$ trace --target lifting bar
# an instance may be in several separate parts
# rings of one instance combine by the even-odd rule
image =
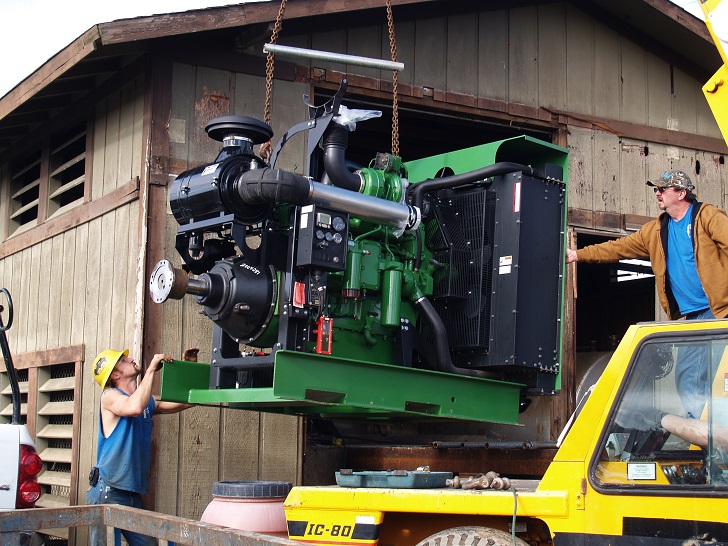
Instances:
[[[396,71],[400,71],[404,70],[404,63],[359,56],[307,49],[289,46],[277,45],[266,43],[263,49],[265,53],[272,53],[286,56],[328,61],[349,64],[366,67],[377,68]]]

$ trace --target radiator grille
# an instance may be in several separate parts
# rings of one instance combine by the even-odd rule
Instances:
[[[433,304],[442,318],[446,328],[451,349],[487,349],[489,345],[493,264],[492,235],[494,231],[496,198],[495,192],[478,190],[441,199],[434,203],[435,219],[428,225],[427,236],[428,247],[434,250],[434,257],[443,267],[435,282],[433,298]]]

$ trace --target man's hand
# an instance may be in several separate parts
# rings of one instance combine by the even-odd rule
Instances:
[[[155,354],[146,370],[150,373],[155,373],[161,369],[164,362],[170,362],[173,360],[172,357],[166,354]]]
[[[576,262],[578,261],[577,252],[569,248],[567,248],[566,251],[566,264]]]
[[[183,361],[196,362],[198,361],[198,355],[200,348],[188,348],[183,351],[182,358]]]
[[[662,428],[662,419],[667,413],[655,408],[646,408],[641,410],[620,412],[616,420],[618,425],[626,429],[631,429],[643,431],[652,430],[657,430]]]

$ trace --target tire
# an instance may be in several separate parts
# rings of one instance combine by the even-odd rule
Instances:
[[[515,537],[515,543],[511,534],[500,530],[484,527],[467,526],[465,527],[458,527],[445,530],[430,536],[417,544],[416,546],[529,546],[526,542],[519,538]]]

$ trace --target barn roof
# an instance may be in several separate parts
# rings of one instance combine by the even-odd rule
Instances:
[[[264,37],[278,13],[279,1],[238,4],[183,12],[124,19],[95,25],[55,55],[0,99],[0,154],[54,116],[59,111],[83,106],[85,97],[115,76],[143,59],[152,42],[173,45],[183,38],[186,45],[195,44],[204,55],[206,41],[212,35],[228,32],[239,35],[243,26],[252,36]],[[666,59],[701,81],[705,81],[721,64],[720,57],[703,22],[667,0],[569,0],[599,21]],[[302,32],[339,28],[353,16],[358,23],[376,24],[384,21],[384,0],[290,0],[286,6],[284,30],[294,28]],[[396,21],[472,10],[472,3],[465,0],[392,0]],[[503,8],[503,0],[481,0],[477,8],[481,11]],[[554,0],[511,0],[507,6],[545,4]]]

